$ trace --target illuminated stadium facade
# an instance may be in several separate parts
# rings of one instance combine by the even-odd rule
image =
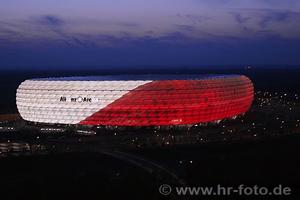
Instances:
[[[92,125],[115,126],[154,126],[187,125],[220,120],[237,116],[247,112],[252,103],[254,91],[252,82],[246,76],[240,75],[160,75],[156,76],[144,75],[130,75],[126,76],[73,77],[57,78],[46,78],[26,80],[18,87],[16,100],[19,113],[25,121],[55,124],[71,124]]]

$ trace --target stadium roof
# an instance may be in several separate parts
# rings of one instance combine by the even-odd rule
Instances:
[[[114,75],[92,76],[84,76],[64,77],[60,77],[42,78],[38,78],[32,79],[30,80],[37,81],[124,81],[128,80],[132,81],[145,80],[192,80],[211,79],[215,79],[226,78],[237,77],[240,75],[226,75],[196,74],[183,74],[177,75],[171,74],[157,75],[153,74],[150,74],[146,75]]]

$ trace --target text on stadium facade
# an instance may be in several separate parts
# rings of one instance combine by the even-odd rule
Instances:
[[[80,97],[82,96],[76,97],[62,97],[64,96],[60,97],[59,101],[62,102],[80,102],[78,103],[84,102],[91,103],[97,101],[97,99],[95,99],[88,97]]]

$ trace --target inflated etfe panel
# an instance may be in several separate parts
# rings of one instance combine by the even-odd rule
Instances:
[[[239,75],[202,75],[178,76],[170,75],[150,76],[132,75],[129,76],[74,77],[37,79],[26,80],[19,87],[17,91],[17,106],[22,118],[28,121],[46,123],[76,124],[91,125],[134,126],[149,126],[193,124],[218,120],[235,116],[245,113],[251,106],[253,99],[253,84],[247,77]]]

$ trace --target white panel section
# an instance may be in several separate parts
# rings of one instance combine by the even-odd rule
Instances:
[[[151,82],[152,81],[67,81],[59,80],[61,81],[49,80],[26,80],[21,84],[17,90],[16,99],[17,107],[22,118],[28,121],[47,123],[76,124],[120,98],[125,94],[141,85]]]

